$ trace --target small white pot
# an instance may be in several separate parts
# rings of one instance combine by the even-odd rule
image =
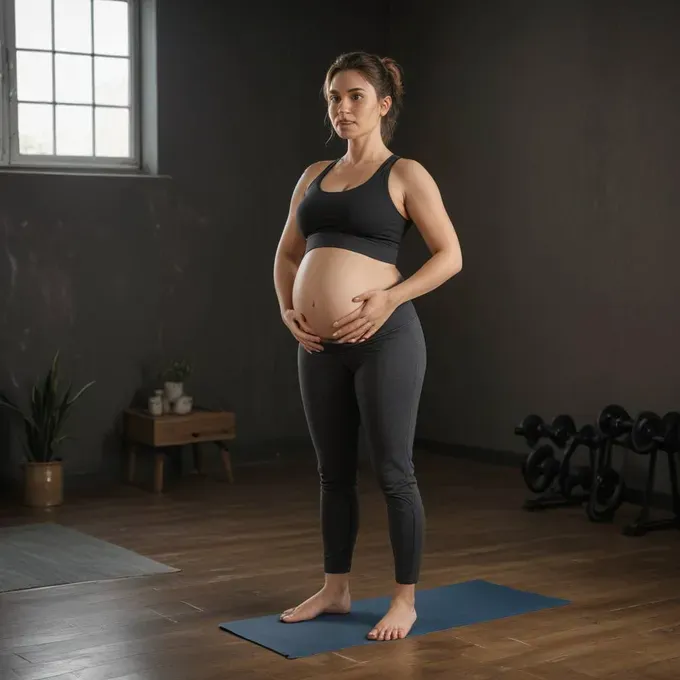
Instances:
[[[164,383],[165,396],[171,403],[177,401],[183,394],[184,388],[183,383],[179,382],[171,382],[169,381]]]
[[[161,396],[157,394],[148,398],[148,409],[152,416],[159,416],[163,414],[163,401]]]
[[[187,414],[191,412],[193,407],[193,397],[186,395],[181,395],[174,403],[174,412],[177,414]]]

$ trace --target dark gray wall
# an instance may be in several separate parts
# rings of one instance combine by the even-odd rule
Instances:
[[[459,278],[418,302],[427,335],[430,360],[419,423],[419,435],[427,439],[491,449],[527,451],[512,429],[526,413],[536,411],[546,417],[567,411],[581,424],[594,419],[605,404],[618,401],[633,413],[643,409],[680,409],[680,367],[676,360],[680,339],[680,325],[677,320],[679,231],[680,87],[676,69],[680,59],[680,2],[590,1],[469,0],[445,3],[394,2],[389,51],[406,67],[407,103],[399,137],[403,152],[422,161],[435,176],[459,233],[464,253],[464,268]],[[405,265],[421,261],[422,251],[416,238]],[[629,460],[633,481],[645,467],[646,460]]]
[[[67,474],[119,475],[119,415],[139,390],[154,386],[148,374],[170,359],[189,357],[197,371],[187,387],[201,404],[233,408],[237,413],[238,440],[234,448],[244,459],[266,455],[271,440],[307,435],[298,393],[294,341],[280,321],[272,280],[273,257],[295,183],[307,163],[338,154],[338,149],[325,147],[324,107],[319,94],[326,69],[337,53],[356,48],[385,51],[387,2],[349,1],[339,6],[307,0],[288,3],[261,0],[235,5],[207,0],[160,0],[158,27],[160,171],[168,177],[140,178],[1,174],[0,179],[0,262],[0,387],[21,400],[58,348],[62,351],[66,373],[78,385],[93,379],[97,381],[72,417],[70,432],[78,438],[64,447]],[[5,444],[1,462],[5,472],[16,472],[17,450],[10,465]]]
[[[228,11],[222,3],[161,1],[159,44],[160,169],[172,179],[1,175],[0,386],[22,394],[59,347],[76,385],[94,378],[98,382],[71,422],[77,440],[66,447],[69,473],[117,474],[120,458],[115,430],[120,411],[147,382],[145,371],[174,356],[191,356],[198,372],[189,387],[202,403],[232,407],[238,412],[238,450],[244,458],[262,456],[273,440],[307,436],[298,393],[293,345],[279,321],[271,279],[272,258],[294,183],[305,164],[340,152],[327,146],[319,90],[326,66],[338,52],[358,48],[391,53],[406,69],[407,105],[392,148],[423,162],[438,182],[463,244],[464,269],[460,276],[417,302],[428,339],[429,365],[419,422],[421,438],[488,449],[525,450],[511,430],[527,412],[570,412],[579,422],[592,421],[605,403],[620,402],[631,410],[680,408],[676,347],[680,345],[674,314],[679,281],[675,266],[680,237],[674,227],[679,214],[680,96],[678,81],[680,9],[676,2],[578,1],[348,2],[339,7],[318,2],[256,2]],[[416,233],[411,232],[400,264],[408,275],[428,255]]]

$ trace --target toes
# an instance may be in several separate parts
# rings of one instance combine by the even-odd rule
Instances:
[[[380,621],[367,635],[368,639],[374,640],[387,641],[403,639],[407,637],[408,633],[408,629],[403,626],[395,625],[391,625]]]
[[[378,626],[368,633],[367,637],[372,640],[387,641],[402,639],[406,638],[406,629],[389,626],[384,627]]]
[[[369,632],[368,637],[370,639],[379,641],[384,640],[385,633],[385,629],[377,626]]]

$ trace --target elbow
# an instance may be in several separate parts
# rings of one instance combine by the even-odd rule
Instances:
[[[452,269],[451,276],[455,276],[461,272],[463,267],[462,254],[459,253],[452,258]]]
[[[462,252],[460,246],[455,243],[447,243],[432,251],[432,255],[439,263],[438,268],[443,274],[445,281],[459,274],[462,269],[463,264],[462,259]]]
[[[462,254],[459,249],[455,249],[448,252],[446,257],[447,265],[447,270],[448,278],[452,278],[461,272],[463,265],[462,258]]]

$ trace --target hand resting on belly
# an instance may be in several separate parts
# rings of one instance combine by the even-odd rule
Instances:
[[[371,259],[367,256],[335,248],[318,248],[307,253],[297,272],[293,292],[293,304],[295,309],[303,314],[307,322],[317,335],[325,339],[330,339],[334,331],[333,323],[362,306],[364,302],[353,302],[353,298],[369,290],[378,289],[388,289],[400,280],[400,275],[396,267],[390,264]]]

